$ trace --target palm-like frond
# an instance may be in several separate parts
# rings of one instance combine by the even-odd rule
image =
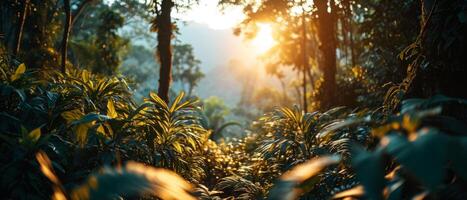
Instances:
[[[244,200],[255,199],[261,199],[264,197],[265,193],[264,188],[261,187],[260,183],[254,183],[251,181],[236,175],[232,175],[234,176],[230,176],[222,178],[216,186],[216,189],[224,191],[229,190],[235,194],[236,199]]]

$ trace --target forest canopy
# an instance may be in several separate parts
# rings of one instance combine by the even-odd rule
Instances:
[[[467,199],[467,55],[467,1],[459,0],[185,0],[1,0],[0,8],[0,199],[181,199],[223,200],[362,199],[380,200],[415,199],[437,199],[460,200]]]

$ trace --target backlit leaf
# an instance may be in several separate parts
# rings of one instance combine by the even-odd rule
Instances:
[[[42,172],[49,180],[55,184],[60,184],[60,182],[56,175],[55,174],[52,167],[52,163],[51,161],[45,153],[41,151],[40,151],[36,154],[36,158],[39,164],[40,164],[40,168]]]
[[[10,76],[11,81],[14,81],[20,78],[22,74],[24,74],[26,70],[26,67],[24,63],[23,63],[19,65],[16,70],[14,74]]]
[[[351,197],[360,197],[364,195],[365,194],[364,187],[360,185],[358,186],[357,186],[348,190],[343,191],[336,194],[331,198],[333,199],[339,199]]]
[[[75,110],[68,111],[61,113],[61,116],[68,122],[66,123],[70,123],[76,120],[78,120],[84,115],[80,109],[73,109]]]
[[[83,70],[81,75],[82,77],[83,82],[85,83],[89,82],[90,78],[90,75],[88,71],[87,70]]]
[[[96,199],[113,199],[123,195],[132,197],[144,194],[151,194],[162,199],[179,200],[194,200],[196,199],[187,192],[192,190],[192,186],[185,180],[175,173],[169,170],[160,168],[155,168],[134,162],[128,162],[123,169],[105,168],[99,173],[90,176],[86,182],[72,191],[71,196],[73,200]]]
[[[113,101],[110,98],[107,103],[107,116],[109,116],[111,118],[116,118],[118,115],[115,109]]]
[[[312,159],[304,163],[298,165],[283,174],[275,184],[269,194],[268,199],[271,200],[291,200],[296,199],[302,194],[307,191],[300,187],[302,183],[313,178],[315,176],[327,166],[339,163],[340,159],[340,156],[335,155],[333,156],[326,156]],[[309,186],[305,188],[310,188]]]
[[[35,143],[36,142],[38,141],[41,135],[41,128],[39,127],[35,129],[30,132],[29,131],[28,138],[29,140]]]

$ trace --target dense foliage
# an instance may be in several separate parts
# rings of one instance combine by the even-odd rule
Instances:
[[[118,74],[128,41],[117,33],[125,21],[124,5],[141,8],[144,4],[121,0],[111,6],[103,2],[73,1],[72,11],[77,15],[88,4],[93,2],[92,22],[77,18],[85,30],[73,34],[66,70],[58,70],[57,31],[62,22],[56,21],[58,11],[51,0],[40,2],[36,0],[17,1],[9,0],[0,3],[2,14],[2,30],[20,24],[17,29],[24,33],[24,43],[14,44],[15,33],[1,34],[0,61],[0,194],[4,199],[210,199],[216,200],[251,199],[382,199],[467,199],[467,103],[465,85],[465,50],[467,27],[466,0],[433,0],[396,2],[383,0],[373,1],[319,1],[316,8],[305,2],[261,1],[256,9],[242,1],[220,1],[224,4],[242,4],[249,18],[242,24],[244,31],[256,20],[264,20],[265,13],[272,12],[268,18],[287,20],[288,28],[282,30],[280,51],[268,53],[276,58],[270,60],[270,72],[282,80],[283,75],[279,65],[291,65],[303,75],[305,81],[296,87],[304,87],[302,107],[259,105],[266,102],[287,104],[294,101],[285,89],[282,95],[271,94],[272,89],[257,94],[257,109],[268,112],[244,124],[232,121],[227,116],[231,110],[218,98],[213,97],[201,100],[194,95],[194,89],[204,76],[190,44],[171,45],[172,36],[171,9],[190,6],[169,0],[151,1],[154,14],[151,28],[168,38],[157,48],[161,64],[160,83],[168,91],[172,75],[183,92],[173,96],[166,91],[162,98],[149,87],[134,95],[134,86],[149,80],[148,69],[141,66],[150,53],[146,47],[133,45],[128,54],[136,60],[130,68],[121,68],[125,74],[134,69],[136,77],[131,78]],[[305,62],[316,64],[330,51],[322,49],[323,41],[332,39],[336,70],[332,96],[320,98],[327,77],[307,82],[320,69],[307,69]],[[284,35],[289,32],[296,33],[300,30],[324,28],[326,20],[336,24],[328,30],[341,31],[330,39],[322,32],[302,35],[301,42],[313,44],[315,60],[299,60],[308,53],[302,44],[288,42],[300,39],[299,34]],[[225,134],[229,127],[236,127],[237,134]],[[24,21],[10,13],[18,13],[31,19]],[[387,92],[382,85],[392,81],[392,87]],[[293,15],[298,5],[303,15]],[[313,91],[307,94],[307,84],[313,85]],[[306,104],[307,99],[316,100],[310,106]],[[410,28],[418,26],[418,34]],[[279,26],[284,21],[274,21]],[[149,17],[139,13],[140,18]],[[393,77],[400,72],[403,76]]]

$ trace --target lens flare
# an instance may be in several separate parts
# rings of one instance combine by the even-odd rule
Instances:
[[[258,28],[258,31],[255,37],[252,41],[251,43],[259,54],[263,54],[274,46],[276,42],[275,41],[272,35],[272,28],[270,24],[257,24]]]

